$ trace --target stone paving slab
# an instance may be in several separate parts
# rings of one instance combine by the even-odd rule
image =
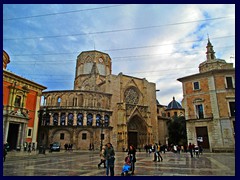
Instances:
[[[105,176],[105,168],[98,168],[97,165],[100,162],[99,151],[79,151],[67,152],[63,151],[50,153],[46,151],[46,154],[38,154],[38,151],[29,153],[23,152],[9,152],[6,160],[3,164],[3,175],[6,176]],[[134,176],[235,176],[235,153],[205,153],[198,158],[198,157],[191,158],[189,153],[176,154],[171,152],[162,153],[163,161],[161,162],[153,162],[153,154],[149,154],[144,152],[137,152],[137,158],[135,174]],[[127,153],[125,152],[116,152],[115,171],[115,176],[120,176],[124,162],[124,159]]]

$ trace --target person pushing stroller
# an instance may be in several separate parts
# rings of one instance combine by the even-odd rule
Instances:
[[[131,171],[131,175],[134,175],[135,168],[136,156],[136,150],[134,146],[132,145],[130,145],[129,148],[128,152],[128,156],[125,159],[125,164],[123,168],[123,176],[124,174],[128,175],[129,171]],[[130,163],[130,170],[128,170],[128,166]]]

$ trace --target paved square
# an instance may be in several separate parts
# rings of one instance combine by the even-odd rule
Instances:
[[[26,152],[9,152],[6,160],[3,164],[3,175],[6,176],[105,176],[105,168],[98,168],[97,165],[100,162],[99,151],[80,151],[66,152],[63,150],[60,152],[47,153],[44,155],[34,151],[30,154]],[[144,152],[137,152],[137,161],[135,165],[135,176],[235,176],[235,153],[205,153],[199,157],[195,157],[191,158],[189,153],[176,154],[171,152],[162,153],[163,161],[161,162],[153,162],[153,154],[149,154]],[[115,171],[115,176],[120,176],[124,162],[124,159],[127,153],[125,152],[116,152]]]

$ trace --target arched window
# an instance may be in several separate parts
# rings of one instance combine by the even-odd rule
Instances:
[[[77,106],[77,98],[75,96],[73,99],[73,106]]]
[[[41,106],[45,106],[46,104],[46,100],[44,96],[41,96]]]
[[[21,96],[17,95],[16,94],[14,105],[16,107],[21,107]]]
[[[54,113],[53,118],[53,125],[56,126],[58,125],[58,113]]]
[[[80,112],[77,116],[77,125],[79,126],[83,126],[83,114],[81,113]]]
[[[65,124],[65,120],[66,116],[65,113],[61,113],[60,124],[60,125],[64,126]]]
[[[174,116],[177,117],[177,112],[174,112]]]
[[[46,113],[46,124],[44,125],[50,125],[50,114],[48,113]]]
[[[93,116],[90,112],[87,116],[87,126],[92,126],[93,120]]]
[[[104,118],[104,126],[107,127],[109,126],[109,122],[110,118],[109,115],[105,115]]]
[[[69,113],[68,116],[68,125],[72,126],[73,124],[73,113]]]
[[[79,97],[78,102],[78,106],[83,106],[83,94],[80,94]]]
[[[57,106],[60,106],[61,100],[60,96],[59,98],[58,96],[57,102]]]
[[[96,116],[96,126],[99,126],[97,127],[101,126],[101,116],[102,115],[98,114]]]

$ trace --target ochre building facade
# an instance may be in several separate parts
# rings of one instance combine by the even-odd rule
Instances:
[[[226,63],[226,61],[221,59],[217,59],[210,40],[208,40],[206,56],[206,60],[199,65],[199,73],[181,78],[177,79],[182,82],[183,92],[183,99],[182,104],[185,110],[187,134],[188,142],[201,145],[206,149],[210,149],[210,151],[235,151],[235,70],[232,63]]]

